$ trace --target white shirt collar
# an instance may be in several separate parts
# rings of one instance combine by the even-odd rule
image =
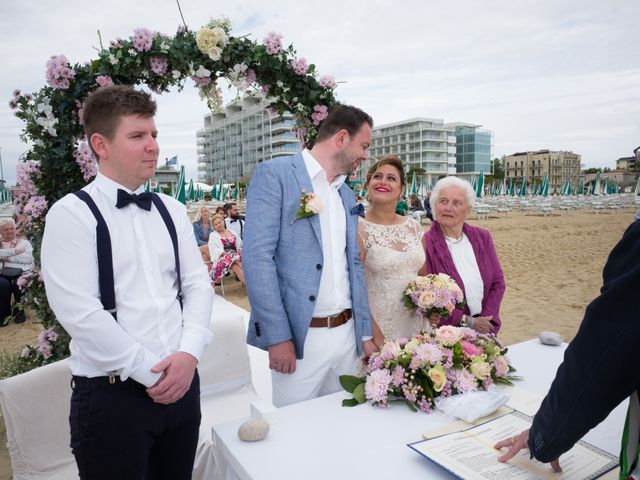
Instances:
[[[144,189],[144,185],[140,185],[136,190],[132,191],[128,189],[128,188],[109,178],[102,173],[98,172],[94,180],[94,183],[96,187],[115,203],[117,202],[117,190],[120,189],[124,190],[129,193],[133,193],[140,194]]]
[[[312,181],[321,173],[323,174],[322,179],[323,180],[328,182],[326,173],[322,166],[318,162],[313,156],[309,150],[305,148],[302,152],[303,159],[309,176]],[[345,175],[338,175],[330,185],[340,188],[345,181],[347,176]]]

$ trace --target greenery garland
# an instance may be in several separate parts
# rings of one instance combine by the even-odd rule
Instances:
[[[20,226],[34,246],[35,269],[21,276],[20,285],[24,291],[22,307],[31,309],[46,328],[39,336],[37,345],[25,347],[12,364],[11,372],[0,372],[0,377],[18,373],[68,356],[70,338],[57,321],[47,302],[40,269],[40,250],[46,212],[49,206],[67,194],[83,187],[97,172],[96,163],[83,137],[82,104],[88,94],[96,89],[113,84],[144,85],[159,94],[176,87],[180,92],[188,81],[193,81],[213,112],[221,112],[222,98],[217,79],[226,78],[241,94],[266,96],[271,108],[276,114],[293,113],[299,138],[304,145],[312,146],[320,123],[336,103],[334,91],[337,85],[332,76],[317,77],[315,66],[298,57],[293,46],[283,47],[281,35],[272,31],[259,43],[245,36],[233,37],[229,19],[213,20],[196,33],[180,26],[173,37],[138,27],[129,38],[112,41],[107,49],[101,46],[97,58],[82,64],[71,65],[64,55],[52,56],[47,63],[47,86],[32,94],[24,94],[16,90],[9,104],[25,125],[20,138],[31,145],[16,168],[19,193],[14,201]]]

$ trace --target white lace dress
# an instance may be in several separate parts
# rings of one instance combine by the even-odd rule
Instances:
[[[405,307],[403,301],[404,290],[425,263],[425,252],[422,244],[423,228],[414,220],[407,217],[404,223],[393,225],[383,225],[372,223],[361,217],[359,227],[359,232],[362,238],[366,256],[364,264],[365,275],[371,312],[386,339],[410,338],[422,330],[430,328],[429,323]]]

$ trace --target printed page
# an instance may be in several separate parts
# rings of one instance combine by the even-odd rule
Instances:
[[[534,459],[529,459],[529,450],[523,450],[506,464],[498,463],[497,458],[504,453],[493,449],[493,445],[499,441],[517,434],[531,426],[530,418],[518,412],[514,412],[468,430],[414,443],[409,446],[429,459],[463,479],[494,480],[535,480],[539,479],[584,480],[596,478],[617,466],[617,460],[615,456],[582,442],[561,457],[562,473],[553,473],[549,464],[544,464]]]

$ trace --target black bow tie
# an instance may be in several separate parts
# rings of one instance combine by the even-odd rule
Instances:
[[[231,218],[233,219],[230,219],[230,223],[232,223],[236,222],[240,220],[239,218],[234,218],[236,219]]]
[[[147,211],[151,211],[152,197],[152,192],[144,192],[138,195],[134,194],[130,194],[123,190],[118,188],[117,195],[117,199],[116,208],[122,208],[133,202],[139,207]]]

